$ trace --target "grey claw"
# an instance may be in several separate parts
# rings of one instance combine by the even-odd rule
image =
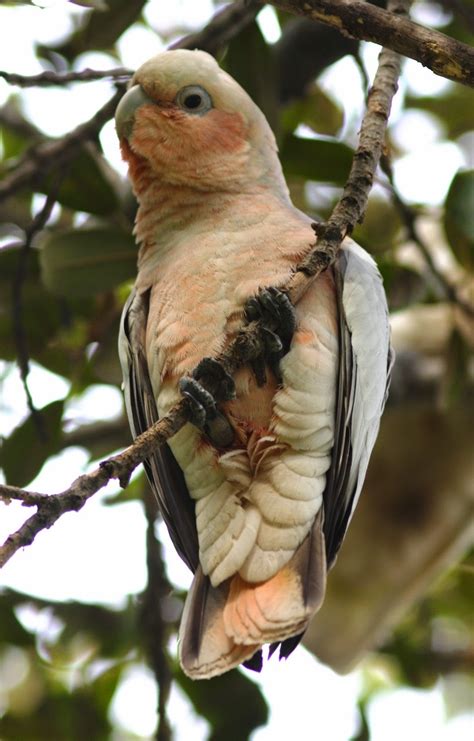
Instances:
[[[212,394],[208,391],[194,378],[189,376],[181,379],[179,383],[179,388],[181,392],[189,401],[190,407],[191,423],[199,429],[205,432],[210,441],[217,447],[224,448],[229,446],[233,442],[234,436],[234,430],[225,416],[217,408],[216,402]]]
[[[209,388],[214,399],[218,401],[227,401],[235,398],[236,394],[234,381],[231,375],[227,373],[221,364],[211,357],[206,357],[201,360],[193,371],[193,378],[198,382],[203,381],[206,387]]]

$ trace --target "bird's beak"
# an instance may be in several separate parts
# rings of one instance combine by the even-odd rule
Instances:
[[[126,138],[131,135],[133,127],[135,112],[140,106],[147,103],[151,104],[155,101],[148,97],[139,85],[135,85],[127,91],[118,104],[115,115],[116,129],[119,139]]]

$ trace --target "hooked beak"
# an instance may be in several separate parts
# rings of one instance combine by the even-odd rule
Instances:
[[[128,138],[132,132],[135,114],[137,109],[144,104],[150,104],[155,103],[145,93],[139,85],[135,85],[127,91],[118,104],[115,115],[116,129],[119,139]]]

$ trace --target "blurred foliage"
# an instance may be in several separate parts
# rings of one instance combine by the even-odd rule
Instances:
[[[104,158],[98,139],[81,147],[66,169],[59,167],[0,204],[0,358],[13,364],[21,341],[12,321],[12,288],[18,276],[25,235],[47,194],[56,193],[58,204],[47,226],[33,241],[21,290],[21,325],[30,360],[70,381],[68,398],[51,402],[39,411],[42,422],[40,431],[32,413],[19,422],[3,443],[0,460],[7,482],[26,487],[48,459],[70,445],[82,445],[93,459],[107,454],[130,439],[124,419],[67,430],[69,402],[98,382],[120,387],[116,342],[120,310],[134,274],[137,251],[131,233],[134,206],[129,186]],[[147,662],[139,631],[137,613],[141,595],[133,595],[121,609],[75,602],[50,602],[6,589],[0,595],[0,737],[8,741],[123,738],[110,711],[114,695],[129,668]],[[279,53],[299,60],[298,29],[286,14],[279,13],[285,44],[269,45],[255,22],[230,43],[222,58],[223,65],[246,89],[265,112],[278,139],[282,163],[296,203],[309,212],[328,213],[348,175],[358,123],[345,119],[344,102],[317,80],[304,85],[305,95],[282,106],[286,94],[279,79]],[[442,677],[453,713],[465,709],[448,694],[453,676],[466,683],[474,652],[468,633],[473,558],[450,570],[409,613],[378,653],[364,663],[364,686],[359,703],[360,729],[354,740],[370,739],[366,710],[371,698],[382,688],[374,678],[383,664],[391,686],[430,687]],[[413,240],[407,240],[406,222],[383,177],[384,189],[374,189],[365,219],[353,236],[378,258],[392,311],[445,300],[442,291],[434,291],[430,271]],[[259,687],[238,670],[216,680],[194,684],[175,669],[175,679],[198,714],[209,722],[211,739],[244,739],[267,720],[268,708]],[[38,45],[37,52],[45,67],[65,71],[81,66],[77,57],[87,51],[104,51],[121,64],[116,42],[131,25],[149,28],[141,12],[146,3],[123,0],[72,0],[84,9],[69,37],[51,46]],[[474,172],[466,169],[456,173],[440,211],[425,208],[422,192],[414,215],[428,221],[429,243],[451,268],[450,280],[472,288],[474,240]],[[405,94],[404,107],[434,116],[441,126],[440,140],[454,140],[472,130],[473,92],[451,83],[437,96]],[[46,137],[24,113],[21,94],[14,93],[2,111],[0,175],[5,178],[15,171],[22,156]],[[448,414],[450,405],[471,399],[467,339],[462,327],[451,335],[444,363],[449,390],[442,397]],[[124,491],[107,499],[108,507],[142,497],[141,476]],[[329,61],[318,59],[315,68],[322,71],[339,56],[356,52],[356,45],[340,44]],[[466,42],[466,24],[449,15],[445,31]]]

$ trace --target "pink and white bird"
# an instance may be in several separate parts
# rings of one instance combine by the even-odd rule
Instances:
[[[285,658],[293,651],[324,597],[327,570],[333,563],[360,494],[386,396],[391,358],[387,306],[380,276],[372,258],[351,240],[346,239],[336,264],[318,277],[293,309],[282,289],[315,241],[311,219],[292,205],[278,158],[275,139],[265,117],[244,90],[204,51],[175,50],[156,55],[139,68],[116,112],[117,131],[139,206],[134,230],[139,247],[137,282],[124,310],[119,344],[128,415],[135,436],[168,412],[184,393],[192,400],[194,424],[188,423],[146,462],[146,470],[175,547],[194,574],[181,621],[179,648],[182,669],[192,678],[210,678],[243,663],[257,670],[262,664],[262,646],[268,643]],[[267,349],[262,363],[237,371],[233,382],[212,360],[232,341],[244,322],[260,317]],[[201,379],[215,380],[216,398],[204,390]]]

